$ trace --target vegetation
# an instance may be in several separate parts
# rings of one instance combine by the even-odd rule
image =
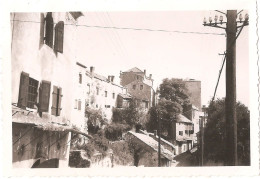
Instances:
[[[205,153],[205,159],[209,162],[220,163],[224,163],[225,157],[225,140],[224,142],[225,136],[225,99],[219,99],[210,103],[208,110],[208,119],[204,135],[204,141],[205,145],[204,149]],[[247,107],[239,102],[236,104],[237,116],[237,127],[238,149],[238,161],[239,165],[250,165],[250,113]]]
[[[85,110],[85,115],[88,119],[87,124],[88,128],[88,132],[93,133],[91,134],[96,134],[101,127],[107,123],[107,121],[103,116],[101,110],[98,110],[92,109],[88,107],[86,107]]]
[[[176,78],[169,79],[167,78],[163,80],[162,84],[160,84],[160,89],[159,93],[160,99],[157,106],[156,107],[152,107],[149,112],[150,119],[147,124],[146,126],[149,131],[157,130],[158,126],[158,111],[160,111],[161,125],[161,129],[163,134],[167,135],[168,139],[172,139],[172,127],[171,123],[178,115],[182,113],[183,109],[183,107],[188,106],[190,103],[188,93],[183,80],[181,79],[174,79]]]

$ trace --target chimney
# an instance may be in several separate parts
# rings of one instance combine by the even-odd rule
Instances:
[[[150,73],[149,78],[152,79],[152,74],[151,75]]]
[[[93,74],[95,70],[95,67],[91,66],[90,69],[90,73]]]
[[[156,138],[157,134],[157,130],[154,130],[154,135]]]
[[[146,69],[144,69],[144,75],[146,75]]]
[[[113,81],[114,83],[114,77],[116,76],[111,76],[110,78],[112,83]]]

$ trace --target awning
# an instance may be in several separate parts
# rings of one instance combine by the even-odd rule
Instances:
[[[12,108],[13,113],[12,118],[12,123],[20,124],[29,125],[42,130],[49,131],[57,131],[64,132],[62,131],[72,132],[78,134],[80,134],[89,138],[92,139],[93,137],[77,128],[72,126],[65,123],[61,123],[53,121],[50,120],[53,119],[48,116],[42,117],[38,116],[37,112],[33,111],[29,111],[25,109],[22,109],[18,107],[13,105]]]

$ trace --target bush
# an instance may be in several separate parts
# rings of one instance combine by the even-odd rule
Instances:
[[[85,112],[85,117],[89,118],[88,119],[87,123],[88,127],[88,131],[93,134],[96,134],[102,126],[106,124],[107,122],[105,118],[103,116],[101,110],[98,110],[92,109],[88,107],[86,107]]]
[[[111,123],[111,124],[105,127],[105,137],[108,139],[113,141],[118,140],[122,138],[122,134],[125,132],[126,132],[131,129],[129,125],[120,123]]]

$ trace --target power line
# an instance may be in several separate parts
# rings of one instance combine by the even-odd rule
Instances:
[[[83,27],[96,28],[110,29],[125,30],[143,31],[155,32],[159,32],[176,33],[191,34],[208,35],[227,35],[224,33],[209,33],[201,32],[185,31],[171,30],[157,29],[141,28],[125,27],[107,26],[90,25],[80,24],[63,24],[66,25],[83,26]],[[35,21],[21,20],[10,20],[13,21],[19,22],[36,23],[42,23],[40,22]],[[54,23],[52,24],[56,24],[58,23]]]

